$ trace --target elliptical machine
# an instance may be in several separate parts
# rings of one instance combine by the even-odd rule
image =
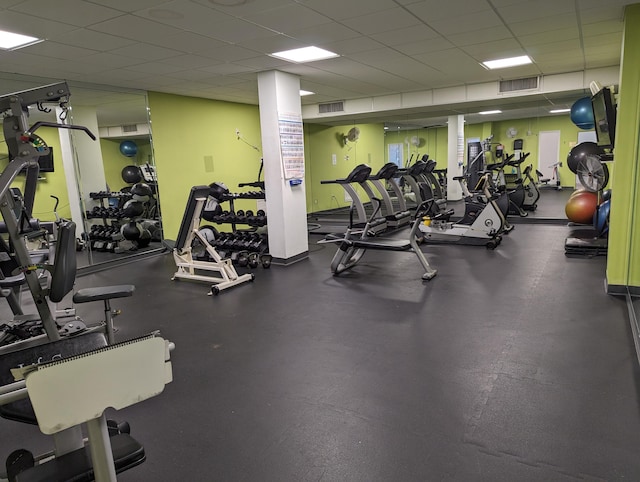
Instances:
[[[483,198],[478,199],[474,196],[465,197],[465,214],[459,222],[450,222],[450,212],[444,212],[432,216],[424,217],[419,229],[424,241],[428,243],[443,243],[473,245],[483,245],[490,249],[495,249],[501,242],[502,238],[501,234],[505,229],[505,217],[496,202],[498,198],[490,191],[491,179],[491,174],[487,172],[480,179],[478,186],[483,192]],[[429,190],[423,189],[424,196],[428,195]],[[435,199],[431,197],[429,204],[435,203]]]

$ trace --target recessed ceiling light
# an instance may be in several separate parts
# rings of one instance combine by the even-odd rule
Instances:
[[[278,52],[270,54],[273,58],[274,57],[293,62],[302,63],[338,57],[339,55],[333,52],[313,46]]]
[[[528,55],[492,60],[481,62],[483,66],[488,69],[497,69],[517,66],[524,65],[532,63],[532,60]]]
[[[488,111],[484,111],[478,112],[478,114],[483,115],[498,114],[503,112],[500,110],[490,110]]]
[[[24,35],[1,30],[0,31],[0,49],[9,50],[15,49],[23,47],[37,43],[43,40],[38,38]]]
[[[310,91],[302,90],[300,90],[300,94],[298,95],[303,96],[314,95],[315,93]]]
[[[571,109],[567,108],[561,108],[563,109],[558,109],[550,110],[549,113],[563,113],[570,112]]]

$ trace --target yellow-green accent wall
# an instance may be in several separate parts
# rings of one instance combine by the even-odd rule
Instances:
[[[147,139],[136,139],[132,141],[136,143],[138,150],[136,156],[132,157],[126,157],[120,151],[120,145],[123,140],[119,139],[115,140],[101,138],[100,143],[106,182],[111,191],[118,191],[127,186],[131,186],[122,179],[122,170],[125,166],[132,165],[142,165],[150,161],[151,151],[151,142]]]
[[[619,89],[616,140],[614,155],[615,172],[612,177],[612,193],[606,276],[608,286],[640,286],[640,200],[640,176],[638,162],[640,155],[640,61],[637,52],[640,41],[640,4],[626,6],[624,21],[620,85]]]
[[[216,181],[225,183],[232,192],[239,192],[238,183],[257,181],[261,155],[261,136],[258,106],[203,99],[153,92],[149,92],[148,97],[152,129],[154,157],[157,171],[164,236],[169,239],[176,239],[191,187],[198,185],[208,185]],[[235,204],[236,209],[256,209],[256,200],[240,200]],[[236,129],[240,130],[240,139],[236,134]],[[224,204],[223,209],[229,209],[228,204]],[[255,150],[252,146],[256,146],[260,151]]]
[[[49,128],[42,128],[38,130],[38,134],[53,151],[54,165],[54,172],[40,173],[40,180],[37,185],[32,216],[43,221],[55,221],[55,216],[53,210],[56,202],[49,196],[54,195],[58,197],[60,202],[57,211],[60,216],[70,218],[71,214],[64,170],[62,159],[62,154],[59,147],[59,138],[57,129]],[[2,151],[0,151],[0,157],[4,160],[0,162],[0,170],[4,169],[8,163],[8,150],[6,144],[2,143]],[[18,175],[11,186],[19,188],[24,195],[24,175]]]

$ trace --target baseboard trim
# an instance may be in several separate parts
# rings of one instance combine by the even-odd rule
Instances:
[[[272,261],[272,265],[285,266],[289,266],[303,260],[308,258],[310,252],[306,251],[294,256],[286,259],[282,258],[273,257]]]

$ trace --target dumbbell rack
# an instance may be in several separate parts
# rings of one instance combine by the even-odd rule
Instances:
[[[92,211],[86,211],[86,219],[101,219],[106,230],[109,234],[96,234],[100,231],[92,228],[88,236],[91,248],[97,251],[103,251],[118,252],[118,240],[113,239],[114,228],[117,228],[117,234],[120,227],[119,220],[125,218],[122,210],[118,208],[109,208],[105,206],[104,199],[115,198],[130,199],[131,193],[113,192],[102,192],[92,192],[89,194],[90,198],[99,202],[99,206]]]
[[[263,267],[268,267],[272,258],[268,253],[268,238],[266,234],[256,235],[255,228],[267,226],[267,218],[264,212],[257,211],[255,216],[251,211],[235,211],[235,200],[242,199],[265,199],[264,182],[239,183],[237,187],[257,187],[261,190],[237,193],[227,193],[221,201],[229,201],[229,213],[212,217],[212,222],[219,224],[231,224],[232,234],[222,233],[215,246],[217,250],[228,255],[233,261],[243,265],[247,256],[252,254],[261,259]],[[239,224],[248,226],[255,229],[247,231],[238,229]],[[244,235],[246,239],[240,237]]]

